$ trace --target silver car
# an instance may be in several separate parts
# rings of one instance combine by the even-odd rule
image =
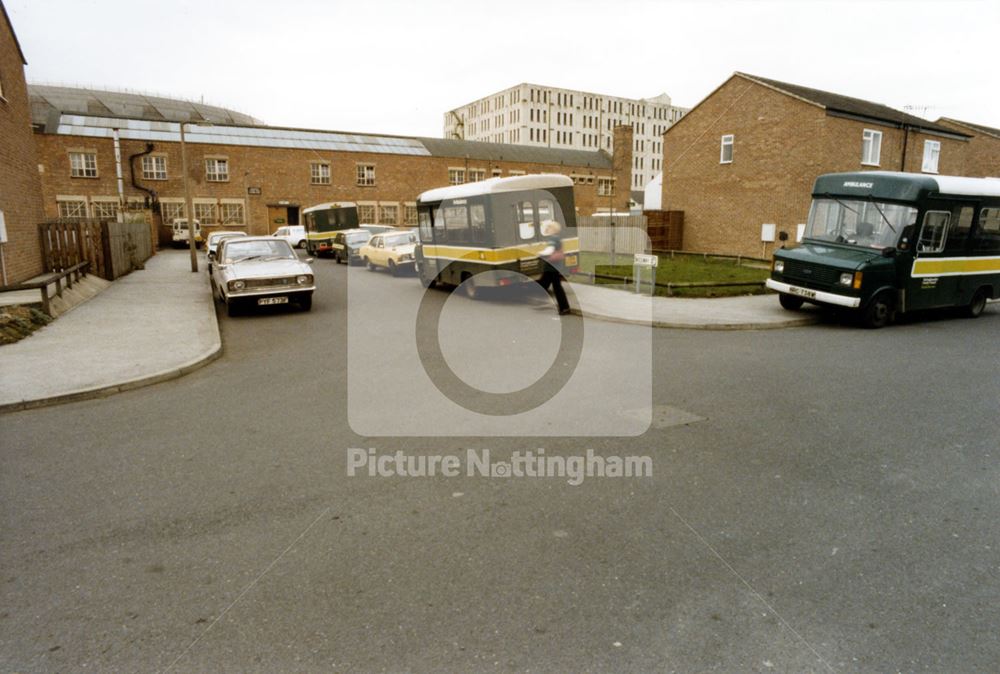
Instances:
[[[309,263],[311,259],[300,261],[291,246],[284,240],[271,237],[238,237],[224,239],[220,242],[210,277],[213,296],[226,304],[229,315],[233,315],[241,307],[295,303],[307,312],[311,309],[312,297],[315,288],[313,271]]]

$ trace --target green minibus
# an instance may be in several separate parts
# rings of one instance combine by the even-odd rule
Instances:
[[[317,256],[334,253],[333,240],[337,232],[358,227],[358,213],[356,204],[352,202],[329,202],[307,208],[302,211],[307,234],[306,247],[309,254]]]

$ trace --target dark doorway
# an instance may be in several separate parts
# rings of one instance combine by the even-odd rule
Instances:
[[[289,225],[299,225],[299,214],[300,208],[297,206],[287,206],[287,217]]]

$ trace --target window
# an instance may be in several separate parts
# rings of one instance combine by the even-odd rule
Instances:
[[[981,232],[1000,233],[1000,208],[983,208],[980,213],[979,220],[979,227]]]
[[[469,169],[469,182],[475,182],[485,180],[486,176],[486,172],[485,169]]]
[[[174,219],[182,219],[186,218],[186,207],[184,201],[169,201],[161,200],[160,204],[162,220],[166,224],[171,224]]]
[[[492,170],[492,177],[500,177],[502,174],[502,170],[499,168],[495,168],[493,169]]]
[[[318,185],[327,185],[331,184],[330,164],[322,162],[313,162],[310,164],[311,184]]]
[[[358,186],[375,186],[375,165],[369,164],[357,164],[356,170]]]
[[[928,211],[925,215],[917,249],[920,253],[933,253],[943,251],[947,230],[951,215],[949,212],[939,211]]]
[[[194,214],[195,218],[202,226],[218,224],[218,210],[216,202],[207,202],[203,203],[194,203]]]
[[[374,204],[366,204],[364,205],[358,204],[358,218],[359,224],[376,224],[376,210]]]
[[[167,180],[167,165],[166,156],[148,155],[142,157],[142,171],[143,179],[148,180]]]
[[[600,177],[597,181],[597,192],[598,196],[613,196],[615,193],[615,179],[613,178]]]
[[[227,182],[229,179],[229,170],[228,159],[222,158],[210,158],[205,160],[206,174],[206,180],[210,182]]]
[[[224,202],[220,204],[221,225],[245,225],[245,211],[243,202]]]
[[[924,144],[922,167],[922,172],[933,173],[938,173],[938,168],[940,153],[940,141],[926,140]]]
[[[518,229],[519,237],[523,240],[535,239],[534,210],[532,202],[528,201],[513,204],[515,215],[515,220],[518,224]]]
[[[117,200],[105,199],[100,199],[92,198],[91,203],[92,218],[102,220],[116,220],[119,210]]]
[[[880,152],[882,137],[882,132],[866,129],[863,132],[862,156],[861,163],[865,165],[878,166],[880,162]]]
[[[450,185],[457,185],[465,183],[465,173],[464,169],[456,168],[448,168],[448,179]]]
[[[87,218],[87,209],[86,200],[82,199],[67,199],[58,201],[58,208],[59,218]]]
[[[98,177],[96,158],[96,153],[92,152],[72,152],[69,154],[71,171],[71,177],[79,177],[94,178]]]
[[[721,136],[720,151],[720,163],[723,164],[732,163],[733,159],[733,153],[734,135],[730,134]]]
[[[405,204],[403,213],[404,215],[404,224],[408,226],[415,226],[418,222],[418,211],[415,204]]]
[[[442,208],[444,219],[444,224],[446,229],[450,231],[459,230],[467,230],[469,226],[467,211],[466,206],[451,206]],[[456,237],[450,233],[449,240],[458,240],[461,236]]]
[[[379,205],[379,224],[390,225],[395,226],[398,222],[398,205]]]
[[[1000,252],[1000,208],[994,207],[989,208],[982,208],[979,215],[978,227],[974,240],[974,248],[977,253],[996,253]]]

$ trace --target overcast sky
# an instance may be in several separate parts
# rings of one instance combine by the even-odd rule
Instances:
[[[878,102],[931,119],[947,116],[1000,128],[999,79],[1000,2],[975,0],[942,2],[818,2],[578,0],[493,0],[489,2],[285,0],[3,0],[27,58],[28,81],[160,92],[244,111],[272,125],[441,137],[444,111],[523,81],[628,97],[648,97],[667,92],[678,106],[692,107],[736,70]]]

